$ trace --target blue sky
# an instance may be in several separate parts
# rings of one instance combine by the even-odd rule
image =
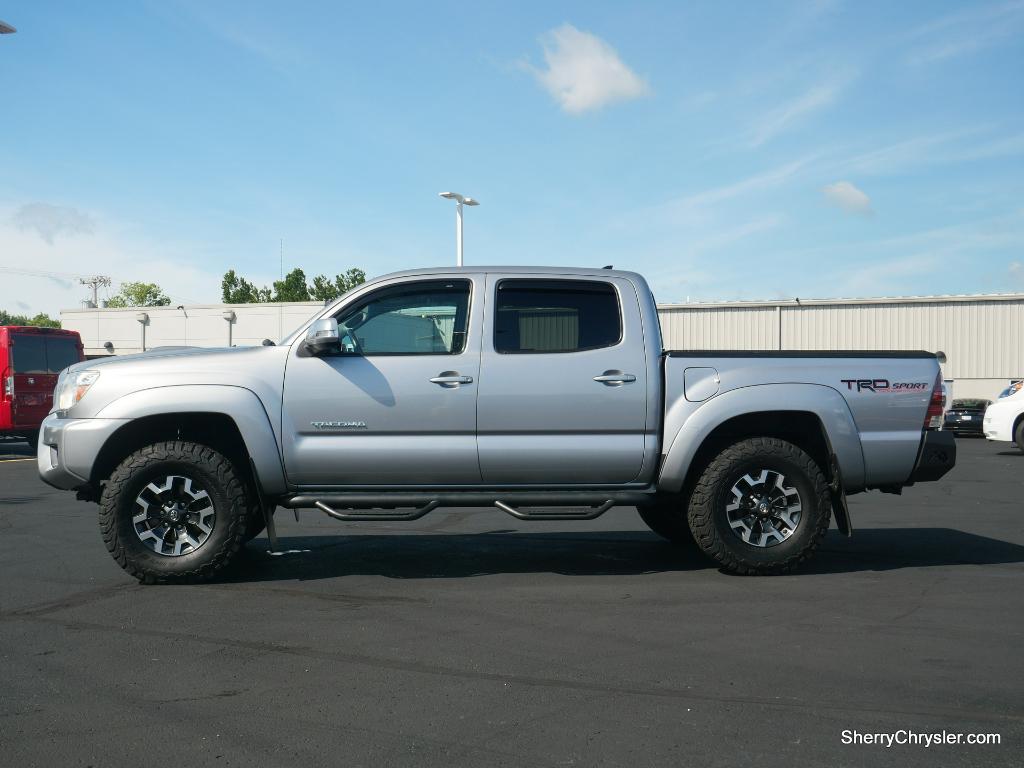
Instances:
[[[0,308],[55,312],[82,297],[69,273],[106,273],[118,280],[155,280],[181,302],[217,301],[221,274],[230,267],[265,283],[277,277],[279,240],[284,238],[285,266],[332,274],[355,265],[371,274],[454,262],[453,211],[436,193],[452,188],[483,201],[466,218],[466,263],[614,265],[647,273],[659,301],[1024,291],[1024,0],[987,2],[429,3],[198,2],[79,3],[12,0],[0,12],[19,32],[0,41],[0,271]],[[12,274],[12,268],[55,273],[50,277]]]

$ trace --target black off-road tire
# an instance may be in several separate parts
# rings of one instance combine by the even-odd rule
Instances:
[[[718,562],[724,571],[743,575],[765,575],[786,573],[810,558],[827,531],[831,516],[831,496],[825,476],[816,462],[799,447],[777,438],[760,437],[742,440],[722,450],[703,471],[690,498],[688,513],[689,526],[697,543],[706,554]],[[730,528],[726,507],[733,484],[746,473],[760,469],[767,469],[784,473],[800,493],[802,510],[800,520],[794,531],[786,540],[769,547],[758,547],[745,541]]]
[[[144,583],[190,583],[210,580],[226,569],[243,545],[250,512],[244,484],[238,472],[226,457],[207,446],[185,441],[168,441],[147,446],[130,455],[115,469],[105,486],[100,501],[99,519],[102,536],[109,552],[123,569]],[[208,539],[193,552],[172,557],[158,554],[144,544],[136,533],[132,520],[137,496],[148,483],[159,477],[180,474],[199,482],[207,492],[215,512],[215,520]]]
[[[659,497],[653,505],[636,507],[639,515],[645,524],[655,533],[676,546],[696,552],[699,550],[695,541],[687,520],[687,507],[684,496],[677,494],[667,494]]]

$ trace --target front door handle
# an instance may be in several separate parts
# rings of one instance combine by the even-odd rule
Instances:
[[[461,375],[456,371],[446,371],[428,380],[443,387],[451,388],[463,384],[468,384],[473,382],[473,377]]]
[[[626,373],[616,370],[609,370],[600,375],[593,377],[594,381],[602,383],[608,386],[620,386],[625,383],[636,382],[636,375]]]

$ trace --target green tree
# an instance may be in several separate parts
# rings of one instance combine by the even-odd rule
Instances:
[[[304,271],[300,268],[295,268],[284,276],[282,280],[273,282],[274,294],[273,302],[289,302],[308,301],[310,297]]]
[[[39,313],[33,317],[28,317],[27,315],[11,314],[4,310],[0,310],[0,325],[38,326],[38,327],[61,328],[60,322],[43,313]]]
[[[271,291],[268,287],[259,288],[249,281],[237,275],[234,270],[229,270],[224,276],[222,283],[222,300],[226,303],[238,304],[243,303],[265,303],[271,301]]]
[[[366,278],[365,272],[358,268],[351,268],[331,279],[324,275],[318,275],[313,278],[312,283],[307,284],[305,273],[301,268],[295,268],[281,280],[273,282],[273,289],[267,287],[259,288],[253,283],[238,275],[233,269],[226,272],[222,280],[222,298],[225,303],[251,303],[284,302],[316,300],[324,303],[332,300],[364,282]]]
[[[164,294],[159,286],[155,283],[135,282],[126,282],[121,284],[119,293],[111,297],[105,306],[114,308],[162,306],[170,304],[170,298]]]
[[[333,281],[323,275],[314,276],[313,282],[309,289],[310,297],[316,300],[327,302],[332,300],[365,282],[365,272],[357,268],[352,268],[343,273],[336,275]]]

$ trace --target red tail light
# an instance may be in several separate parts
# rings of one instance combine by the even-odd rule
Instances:
[[[937,377],[933,388],[924,423],[924,429],[940,429],[943,425],[943,421],[945,406],[945,395],[943,389],[942,376],[941,371]]]

